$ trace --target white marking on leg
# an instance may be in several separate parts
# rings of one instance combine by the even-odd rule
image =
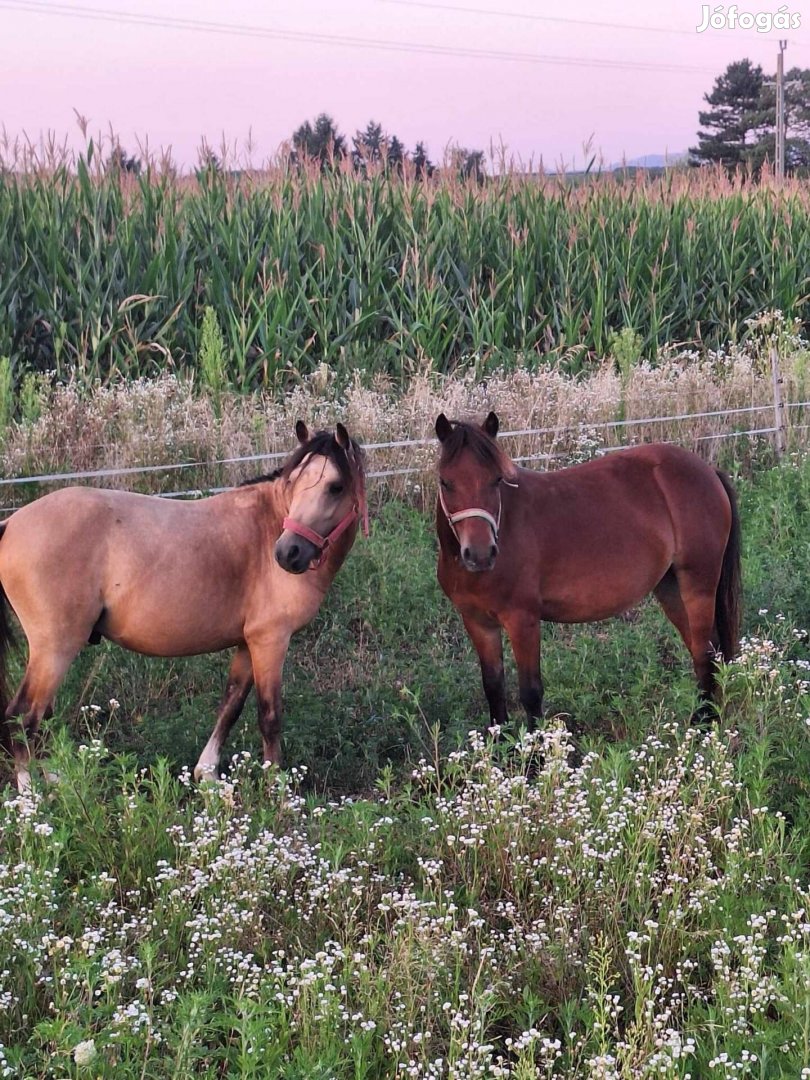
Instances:
[[[205,780],[216,780],[218,776],[218,769],[221,746],[217,735],[213,732],[202,752],[194,771],[195,782],[199,783]]]

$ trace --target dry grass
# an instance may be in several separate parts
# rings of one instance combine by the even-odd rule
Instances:
[[[429,470],[434,462],[433,425],[439,411],[454,417],[481,417],[492,408],[500,414],[502,430],[542,429],[542,433],[507,438],[512,457],[532,456],[537,467],[549,467],[587,458],[600,448],[644,441],[671,440],[696,449],[712,460],[732,445],[739,460],[751,452],[749,440],[712,439],[721,434],[773,425],[771,372],[762,347],[703,355],[673,351],[659,366],[640,364],[620,371],[616,362],[607,361],[576,378],[557,367],[541,371],[519,370],[494,374],[486,380],[444,376],[428,370],[413,377],[404,393],[382,378],[341,387],[325,364],[282,399],[225,392],[216,401],[192,382],[171,375],[85,390],[77,383],[41,388],[37,419],[8,427],[2,454],[2,474],[7,478],[44,473],[197,463],[191,468],[107,476],[89,481],[157,493],[230,485],[273,466],[271,461],[222,463],[222,459],[286,452],[292,446],[294,422],[302,417],[318,428],[342,419],[365,444],[415,439],[429,440],[425,445],[369,450],[369,470],[375,473],[401,469]],[[783,366],[786,401],[805,399],[807,354],[796,339]],[[423,475],[387,477],[375,489],[410,494],[418,503]],[[27,500],[53,484],[7,488],[6,507]],[[804,409],[788,410],[793,441],[803,442]],[[722,415],[664,422],[626,423],[642,419],[710,412]],[[761,406],[761,411],[725,416],[723,411]]]

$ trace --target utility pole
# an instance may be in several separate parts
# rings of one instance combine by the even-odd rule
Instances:
[[[784,180],[785,172],[786,141],[785,106],[784,73],[784,53],[788,43],[787,40],[779,40],[779,52],[777,60],[776,93],[776,121],[775,128],[776,136],[775,159],[775,167],[776,179],[780,181]]]

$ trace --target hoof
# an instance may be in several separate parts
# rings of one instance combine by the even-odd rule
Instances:
[[[212,763],[198,763],[195,768],[193,773],[193,777],[196,784],[211,783],[219,783],[218,764]]]
[[[702,702],[692,714],[690,720],[691,726],[706,729],[710,729],[720,721],[720,715],[716,705],[711,701],[706,700]]]
[[[536,779],[542,771],[545,765],[546,758],[544,752],[539,747],[534,749],[525,758],[523,766],[523,773],[527,780],[531,781]]]
[[[571,750],[568,756],[569,765],[573,769],[578,769],[582,766],[585,756],[585,752],[578,738],[569,732],[571,744]]]

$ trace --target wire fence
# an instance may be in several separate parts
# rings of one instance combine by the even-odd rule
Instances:
[[[34,474],[0,479],[0,488],[7,486],[114,477],[241,464],[280,461],[289,456],[289,450],[193,461],[75,471]],[[593,431],[721,417],[773,410],[773,406],[768,403],[755,406],[611,421],[507,430],[499,433],[501,439],[561,434],[579,430]],[[366,443],[362,446],[366,453],[391,449],[404,449],[429,446],[435,443],[435,437]],[[754,429],[722,433],[702,438],[722,438],[775,432],[777,428],[773,426]],[[370,478],[407,474],[412,469],[368,473]],[[787,408],[810,407],[810,401],[788,403]],[[548,455],[552,458],[560,458],[566,455]]]
[[[637,429],[655,429],[665,424],[682,426],[687,440],[695,444],[714,443],[724,440],[780,435],[780,412],[773,401],[747,406],[691,412],[674,412],[667,415],[514,429],[501,432],[500,439],[538,442],[548,437],[557,442],[572,434],[592,440],[601,433],[620,433],[625,436]],[[211,459],[58,472],[47,472],[0,478],[0,488],[10,492],[27,488],[23,498],[0,506],[0,513],[8,513],[41,494],[39,489],[58,485],[158,475],[169,476],[197,469],[208,472],[248,465],[277,464],[288,456],[288,451],[274,451]],[[426,460],[414,465],[413,456],[436,444],[432,436],[365,443],[364,449],[372,465],[367,474],[368,481],[382,482],[425,474],[431,466]],[[761,413],[770,413],[774,420],[773,424],[699,434],[685,429],[699,421],[716,421],[722,419],[733,424],[735,417],[751,418]],[[572,456],[570,448],[562,452],[531,446],[513,454],[513,460],[519,464],[571,462]],[[206,484],[155,492],[163,498],[195,498],[232,489],[236,484]],[[411,463],[390,464],[382,461],[375,469],[373,460],[393,451],[411,456]],[[810,408],[810,401],[785,402],[784,409],[793,411]],[[595,452],[606,453],[625,448],[627,442],[623,441],[616,445],[598,445]],[[787,432],[794,433],[810,430],[810,424],[794,424],[784,421]],[[664,438],[656,441],[676,441]]]

